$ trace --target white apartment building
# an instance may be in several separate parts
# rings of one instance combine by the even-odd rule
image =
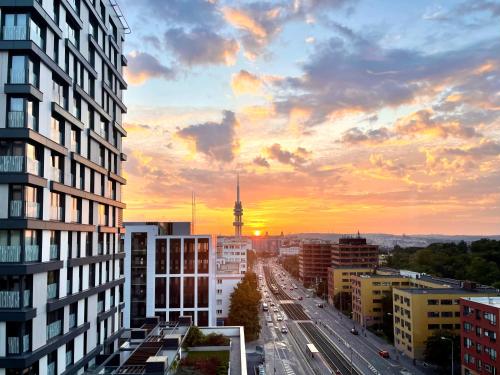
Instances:
[[[140,326],[146,317],[159,316],[161,321],[177,321],[180,316],[191,316],[194,324],[201,326],[215,326],[215,275],[216,263],[210,235],[190,235],[190,223],[146,222],[124,223],[127,232],[124,237],[125,255],[125,295],[124,326],[127,328]]]
[[[122,114],[127,110],[121,97],[127,85],[121,74],[127,61],[123,54],[124,35],[129,31],[116,2],[96,0],[36,0],[28,1],[2,0],[0,4],[0,375],[29,374],[45,375],[80,374],[93,364],[97,355],[116,351],[122,331],[123,252],[120,243],[122,210],[126,207],[121,201],[121,186],[126,182],[122,175],[122,162],[127,158],[122,152],[122,138],[127,135],[122,126]]]
[[[288,256],[292,256],[299,255],[300,250],[300,246],[281,246],[279,249],[279,256],[283,257]]]
[[[250,239],[239,237],[217,237],[217,252],[216,297],[216,307],[217,325],[224,325],[229,313],[230,301],[230,296],[237,284],[242,280],[247,269],[247,252],[252,249],[252,243]]]

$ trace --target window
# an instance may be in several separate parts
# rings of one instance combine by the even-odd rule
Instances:
[[[38,88],[38,72],[39,68],[38,64],[35,65],[31,59],[27,56],[21,55],[14,55],[10,57],[9,83],[14,84],[30,84]]]

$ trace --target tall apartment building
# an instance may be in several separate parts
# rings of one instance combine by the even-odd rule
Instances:
[[[122,52],[125,29],[119,7],[99,0],[43,0],[23,1],[5,0],[0,2],[0,374],[69,374],[81,372],[92,364],[96,355],[115,351],[122,329],[122,264],[124,256],[119,240],[122,214],[121,187],[126,182],[121,175],[123,161],[122,140],[126,133],[122,126],[122,113],[127,111],[122,101],[122,92],[127,86],[122,76],[122,67],[127,64]]]
[[[125,328],[140,327],[146,317],[158,316],[161,321],[178,321],[180,316],[191,316],[193,323],[200,326],[215,326],[215,273],[216,265],[211,236],[207,235],[190,235],[190,223],[147,222],[124,223],[127,232],[124,237],[125,255],[125,294],[124,324]]]
[[[234,289],[243,278],[247,269],[247,252],[252,249],[252,240],[242,237],[217,237],[217,255],[216,262],[217,266],[216,277],[216,307],[217,325],[225,325],[228,316],[230,304],[230,297]]]
[[[300,245],[299,260],[299,278],[305,287],[310,287],[322,282],[327,282],[328,268],[331,264],[331,244],[329,241],[317,240],[303,240]]]
[[[358,233],[358,237],[344,237],[339,239],[338,243],[332,244],[331,261],[332,267],[339,267],[344,266],[373,268],[378,265],[379,250],[377,245],[373,245],[367,244],[366,238],[361,238]]]
[[[461,315],[461,366],[463,375],[492,374],[500,374],[500,368],[500,297],[469,297],[460,299]]]
[[[393,288],[393,308],[395,347],[411,358],[422,360],[427,339],[435,333],[444,330],[459,335],[461,331],[459,298],[470,297],[498,296],[497,290],[460,281],[447,280],[449,284],[444,287],[435,286],[431,287]]]

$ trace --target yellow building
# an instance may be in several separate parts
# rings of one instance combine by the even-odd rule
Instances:
[[[466,297],[491,296],[496,295],[495,289],[478,288],[474,289],[458,288],[447,285],[447,287],[437,287],[440,279],[435,279],[434,288],[393,288],[394,343],[396,348],[411,358],[422,359],[424,354],[427,339],[440,330],[454,331],[458,336],[460,333],[460,313],[459,298]],[[426,285],[430,280],[423,280]],[[421,280],[415,280],[417,284]]]
[[[366,274],[370,274],[374,272],[374,268],[358,267],[343,266],[339,267],[328,267],[328,299],[329,303],[333,304],[334,297],[341,292],[352,294],[352,278],[359,275]],[[350,296],[349,295],[349,301],[344,302],[350,302]]]
[[[353,320],[365,328],[377,324],[381,324],[383,319],[382,300],[385,295],[392,295],[392,291],[394,287],[409,287],[410,283],[410,278],[399,275],[366,274],[362,275],[354,276],[352,280],[352,302]]]

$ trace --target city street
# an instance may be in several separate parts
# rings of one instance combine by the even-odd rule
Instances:
[[[274,275],[285,272],[285,276],[282,280],[286,294],[292,298],[294,304],[300,304],[312,322],[329,340],[336,352],[341,352],[348,361],[352,361],[353,366],[359,373],[366,374],[422,375],[427,373],[424,368],[416,368],[410,359],[402,357],[396,352],[395,348],[373,334],[354,324],[352,320],[342,314],[332,306],[317,298],[307,297],[312,294],[300,285],[298,280],[294,279],[276,263],[270,263]],[[286,344],[288,353],[293,352],[295,356],[304,355],[304,351],[290,343],[290,338],[282,342],[281,337],[286,336],[280,334],[278,329],[272,329],[271,333],[275,339]],[[304,345],[310,342],[303,333],[296,323],[285,317],[287,326],[293,326],[295,335],[300,334],[304,340]],[[269,336],[266,340],[266,352],[272,353],[273,339]],[[390,353],[391,359],[382,358],[379,354],[379,350],[385,350]],[[281,322],[275,321],[275,314],[271,313],[273,323],[268,325],[279,327]],[[359,335],[353,335],[350,330],[354,327],[359,331]],[[273,293],[268,293],[274,303],[278,302]],[[302,373],[300,368],[294,368],[294,373]],[[263,274],[262,268],[257,268],[257,274]],[[324,363],[322,371],[332,371],[327,369]],[[323,308],[318,308],[317,303],[323,303]],[[282,360],[286,363],[290,357],[286,357]],[[349,369],[342,369],[346,373],[350,373]],[[267,335],[264,332],[267,326],[263,330],[263,337]],[[267,370],[274,369],[268,365]],[[282,372],[288,375],[292,372]],[[298,288],[291,288],[293,284]],[[297,299],[300,295],[302,300]]]

